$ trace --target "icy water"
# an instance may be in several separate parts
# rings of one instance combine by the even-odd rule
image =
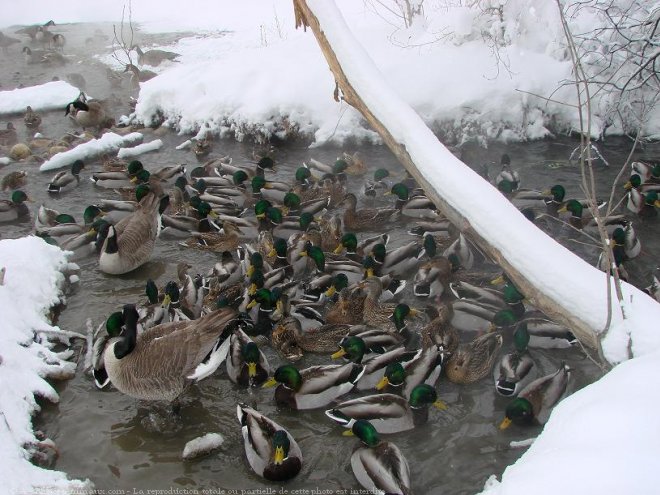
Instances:
[[[59,405],[45,404],[34,424],[56,442],[60,455],[53,467],[77,478],[90,478],[98,488],[123,493],[139,493],[151,489],[179,491],[226,490],[272,489],[284,493],[346,493],[360,488],[351,471],[350,454],[359,441],[341,436],[342,429],[330,422],[321,410],[297,412],[278,409],[273,400],[273,389],[246,390],[231,384],[223,370],[188,390],[183,397],[179,422],[162,424],[163,411],[112,390],[98,391],[83,366],[85,348],[78,342],[79,366],[75,379],[57,385],[61,398]],[[468,386],[458,386],[441,379],[438,395],[449,405],[446,411],[431,410],[429,423],[410,432],[387,436],[398,445],[409,461],[414,491],[419,494],[470,494],[480,491],[490,474],[500,474],[524,452],[508,444],[537,435],[541,428],[497,430],[508,400],[497,395],[490,379]],[[61,328],[84,332],[86,319],[91,318],[95,326],[126,302],[142,301],[145,281],[152,277],[159,287],[176,278],[176,264],[184,260],[192,265],[191,273],[206,273],[216,259],[216,254],[182,248],[174,241],[159,241],[150,262],[126,276],[112,277],[99,273],[95,257],[79,260],[82,281],[69,297],[58,321]],[[0,82],[3,90],[44,83],[56,76],[62,79],[75,72],[85,77],[88,92],[98,98],[110,98],[115,117],[127,112],[131,88],[110,89],[103,66],[89,56],[107,52],[113,26],[63,25],[52,31],[64,33],[70,41],[65,51],[73,60],[65,66],[26,66],[15,45],[7,56],[0,54]],[[462,160],[478,170],[483,163],[491,163],[491,173],[497,173],[500,154],[508,152],[525,188],[546,188],[555,183],[565,184],[569,197],[579,195],[579,169],[566,163],[577,141],[564,138],[512,145],[493,144],[487,150],[471,144],[462,148]],[[267,483],[253,473],[245,459],[235,406],[245,401],[287,428],[299,443],[304,455],[303,471],[294,479],[282,485]],[[101,166],[98,162],[87,166],[81,186],[70,193],[53,198],[45,190],[54,172],[40,174],[35,161],[2,167],[0,175],[23,168],[30,173],[26,190],[33,199],[33,218],[39,203],[74,214],[79,221],[84,207],[102,197],[115,198],[113,193],[95,188],[87,178]],[[283,145],[272,151],[278,167],[277,177],[288,178],[295,168],[310,157],[331,164],[342,151],[359,151],[372,170],[381,166],[393,171],[402,168],[385,147],[318,148],[310,150],[301,145]],[[563,359],[574,369],[570,393],[599,378],[600,372],[579,349],[531,351],[542,373],[554,371]],[[634,221],[643,246],[643,254],[627,266],[634,284],[648,285],[653,268],[660,258],[658,221],[644,224]],[[189,171],[197,163],[191,151],[174,150],[187,137],[168,132],[157,135],[166,143],[160,151],[140,157],[148,169],[187,162]],[[600,149],[610,166],[597,164],[598,196],[609,197],[609,186],[629,151],[629,140],[611,139]],[[185,443],[208,432],[220,432],[226,439],[217,453],[187,463],[180,459]],[[212,156],[231,155],[238,164],[251,160],[258,146],[230,141],[215,141]],[[61,111],[43,113],[42,133],[54,138],[74,129]],[[32,222],[0,226],[2,239],[30,234]],[[19,130],[19,140],[29,137],[20,115],[0,116],[1,125],[11,120]],[[410,239],[403,223],[392,233],[394,246]],[[274,367],[284,362],[271,348],[264,348]],[[638,150],[638,157],[658,157],[657,147]],[[330,360],[319,356],[304,358],[302,366]],[[577,244],[573,246],[584,255],[593,257],[593,250]],[[146,45],[155,38],[142,35],[141,42]],[[351,187],[357,190],[363,181],[357,178]],[[161,35],[159,39],[171,39],[176,36]],[[145,132],[145,142],[154,138]],[[406,299],[416,303],[409,294]]]

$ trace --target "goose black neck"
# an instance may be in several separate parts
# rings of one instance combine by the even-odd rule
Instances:
[[[113,229],[112,235],[108,235],[107,239],[106,248],[105,250],[106,254],[114,254],[118,252],[118,247],[116,231]]]
[[[133,305],[127,305],[124,310],[123,314],[124,320],[124,330],[120,339],[114,346],[114,354],[117,359],[122,359],[133,351],[136,345],[137,329],[138,314]]]

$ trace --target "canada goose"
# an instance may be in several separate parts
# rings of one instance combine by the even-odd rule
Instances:
[[[138,312],[133,304],[124,305],[122,316],[124,326],[121,335],[112,335],[101,349],[103,365],[110,381],[122,393],[143,400],[173,401],[191,384],[211,374],[212,370],[205,364],[205,359],[217,346],[220,337],[225,327],[236,315],[236,311],[229,308],[220,309],[197,320],[171,322],[155,326],[137,336]]]
[[[21,50],[24,54],[25,63],[29,64],[42,63],[46,61],[44,59],[46,52],[45,50],[32,50],[26,46]]]
[[[159,226],[159,213],[160,201],[159,194],[152,190],[141,200],[135,212],[122,219],[115,225],[109,227],[106,239],[103,241],[101,253],[99,260],[99,269],[105,273],[116,275],[130,272],[148,261],[152,253]]]
[[[147,70],[141,70],[136,66],[132,64],[127,64],[123,72],[130,72],[130,78],[131,84],[135,87],[139,87],[139,82],[145,82],[157,76],[155,72]]]
[[[143,65],[158,66],[163,62],[167,60],[172,61],[181,55],[180,54],[163,50],[159,50],[157,49],[144,52],[142,50],[137,44],[132,47],[138,54],[138,61],[139,65]]]
[[[57,33],[59,34],[54,34],[51,39],[52,46],[62,52],[63,52],[65,44],[66,44],[66,39],[64,35]]]
[[[96,101],[87,101],[84,96],[80,96],[75,100],[68,104],[65,111],[65,115],[71,114],[71,116],[78,124],[84,128],[93,127],[102,127],[108,122],[108,117],[100,102]]]
[[[29,36],[31,40],[36,40],[36,35],[40,28],[47,29],[51,26],[55,25],[54,21],[50,20],[42,25],[37,24],[24,27],[20,29],[15,32],[17,34],[23,34]]]

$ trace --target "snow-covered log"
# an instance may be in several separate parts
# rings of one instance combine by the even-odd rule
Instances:
[[[297,26],[311,27],[337,83],[336,98],[340,91],[342,98],[361,112],[396,156],[448,218],[490,257],[501,266],[532,303],[552,318],[570,327],[585,346],[597,348],[600,333],[605,330],[609,305],[612,312],[612,323],[603,344],[604,354],[610,362],[619,362],[629,357],[629,348],[635,356],[660,348],[660,336],[644,331],[649,319],[660,322],[660,305],[645,294],[629,284],[623,286],[626,316],[625,320],[615,296],[608,298],[606,286],[606,274],[593,267],[556,242],[527,220],[504,196],[445,148],[417,114],[388,86],[378,69],[351,32],[334,2],[327,0],[294,0]]]

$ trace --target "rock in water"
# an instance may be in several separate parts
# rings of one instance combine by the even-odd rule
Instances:
[[[182,456],[183,460],[190,460],[205,455],[218,448],[224,443],[224,437],[218,433],[209,433],[207,434],[196,438],[186,443]]]

